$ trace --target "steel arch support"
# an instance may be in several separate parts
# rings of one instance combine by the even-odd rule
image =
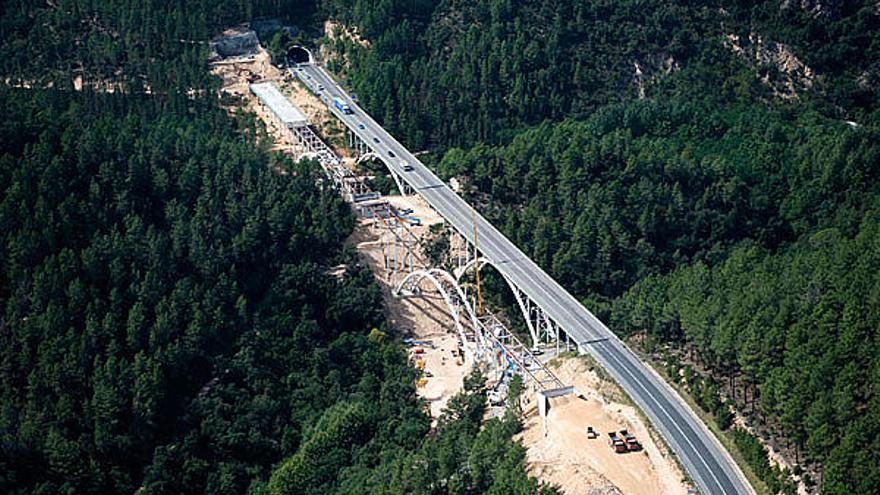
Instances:
[[[538,345],[539,339],[537,331],[531,317],[531,303],[526,294],[521,291],[511,280],[506,277],[504,277],[509,286],[513,292],[519,306],[526,322],[532,341],[532,346],[534,347]]]
[[[400,176],[396,173],[389,167],[388,170],[394,181],[400,194],[405,196],[410,194],[410,191],[406,182],[402,180]]]
[[[542,330],[548,335],[552,334],[557,337],[554,324],[544,312],[537,306],[533,306],[531,301],[509,278],[503,277],[512,291],[525,320],[532,342],[533,347],[537,346],[540,341]],[[470,269],[482,269],[486,264],[492,265],[490,260],[481,256],[481,257],[469,259],[465,264],[455,270],[456,282],[459,282],[462,276]],[[535,310],[539,313],[536,320],[532,317]]]
[[[399,297],[408,292],[415,293],[417,287],[422,280],[429,280],[440,293],[449,309],[464,347],[478,355],[483,345],[482,337],[479,333],[479,325],[475,314],[468,304],[463,292],[453,276],[443,270],[435,269],[413,271],[405,277],[394,290],[394,295]],[[475,345],[471,345],[461,321],[462,306],[470,319],[475,332]],[[452,293],[444,287],[443,280],[452,288]],[[458,305],[454,299],[453,295],[458,296]]]
[[[476,270],[480,270],[486,265],[491,263],[487,258],[483,257],[479,257],[468,261],[460,267],[455,268],[454,272],[455,278],[457,283],[460,283],[461,278],[466,274],[468,270],[476,268]]]
[[[372,152],[368,152],[364,154],[359,156],[355,161],[356,164],[359,164],[365,161],[373,159],[379,159],[379,157],[376,153]]]

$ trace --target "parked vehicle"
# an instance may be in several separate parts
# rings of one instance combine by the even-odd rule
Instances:
[[[642,446],[635,436],[631,434],[626,430],[621,430],[620,434],[623,438],[629,451],[638,451],[642,449]]]
[[[594,439],[598,437],[598,433],[594,430],[592,426],[588,426],[586,432],[586,436],[590,439]]]
[[[613,450],[617,453],[625,453],[628,451],[627,446],[624,440],[619,437],[616,432],[608,432],[609,440],[609,444]]]

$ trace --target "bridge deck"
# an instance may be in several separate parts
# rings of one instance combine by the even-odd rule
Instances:
[[[599,320],[567,291],[460,197],[357,105],[322,68],[312,64],[301,64],[290,71],[326,102],[339,98],[348,103],[353,112],[347,115],[329,104],[330,110],[380,158],[392,172],[400,176],[463,236],[473,243],[473,222],[477,223],[480,251],[500,273],[516,285],[577,343],[582,350],[592,355],[645,413],[664,437],[702,493],[715,495],[728,494],[754,494],[753,490],[747,483],[738,468],[714,436],[673,390],[648,365],[644,363]],[[412,170],[405,171],[406,164],[412,166]]]

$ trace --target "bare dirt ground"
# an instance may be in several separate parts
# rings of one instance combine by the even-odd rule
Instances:
[[[344,130],[334,118],[324,103],[286,72],[272,65],[270,55],[260,46],[256,55],[252,56],[222,60],[211,65],[211,72],[221,78],[223,92],[241,99],[239,103],[234,104],[227,109],[231,112],[242,110],[256,113],[264,123],[276,143],[290,145],[289,137],[250,93],[248,89],[248,82],[272,82],[302,111],[312,124],[341,157],[346,157],[350,154],[342,147],[332,145],[344,142]]]
[[[399,275],[392,277],[384,265],[382,240],[390,240],[387,232],[379,232],[371,227],[373,220],[360,219],[349,241],[373,270],[381,289],[389,323],[402,334],[420,341],[431,341],[434,347],[419,345],[411,349],[412,362],[423,361],[425,371],[433,376],[425,376],[425,383],[417,389],[417,394],[427,400],[432,418],[437,418],[450,398],[461,389],[464,377],[471,369],[470,362],[463,361],[458,350],[458,335],[455,331],[454,323],[440,294],[427,282],[422,282],[423,294],[417,297],[399,298],[393,295],[394,287],[402,280]],[[423,225],[410,227],[417,236],[423,235],[430,225],[440,221],[439,216],[417,197],[385,196],[386,200],[398,209],[413,209],[412,215],[421,219]],[[422,354],[415,354],[415,349],[422,349]]]
[[[418,394],[427,400],[432,417],[437,418],[449,399],[461,389],[464,376],[470,371],[470,363],[463,362],[460,354],[456,356],[458,336],[454,331],[454,324],[441,296],[427,284],[422,284],[425,291],[422,296],[403,299],[393,296],[394,285],[400,282],[400,277],[392,278],[384,265],[382,245],[382,233],[372,228],[373,220],[360,219],[349,241],[371,267],[381,287],[389,323],[402,333],[418,340],[430,340],[434,346],[416,346],[422,353],[412,355],[413,362],[423,361],[425,382],[418,388]],[[244,111],[253,112],[264,123],[274,148],[280,151],[292,150],[293,143],[290,136],[248,90],[248,81],[272,81],[306,116],[337,154],[348,159],[344,160],[349,166],[353,166],[349,151],[338,145],[344,138],[344,132],[321,101],[286,73],[271,65],[269,54],[261,47],[255,56],[224,60],[211,66],[211,72],[223,79],[222,90],[240,100],[228,108],[229,112]],[[442,220],[424,201],[416,197],[388,196],[383,198],[399,210],[412,209],[412,215],[422,220],[422,226],[410,226],[415,236],[422,236],[432,224]]]
[[[225,59],[211,64],[211,72],[223,80],[222,90],[228,94],[245,97],[249,97],[248,85],[248,77],[252,77],[252,81],[277,81],[283,77],[282,71],[271,64],[269,54],[261,46],[257,53],[252,56]]]
[[[684,495],[687,491],[677,466],[664,454],[653,440],[641,418],[633,407],[605,398],[614,397],[616,386],[599,378],[581,358],[560,358],[554,371],[564,383],[575,385],[585,398],[571,396],[552,400],[545,429],[533,405],[526,413],[523,432],[518,437],[527,449],[530,473],[546,482],[557,485],[567,494],[609,495],[618,493]],[[432,346],[420,345],[410,349],[412,360],[427,372],[416,393],[427,400],[432,418],[438,417],[451,397],[461,390],[464,378],[472,367],[458,352],[458,336],[442,297],[426,281],[422,285],[424,292],[419,297],[397,298],[392,293],[402,276],[392,276],[384,264],[383,243],[389,241],[389,232],[371,227],[374,220],[360,218],[349,241],[372,269],[380,286],[389,323],[402,334],[418,340],[431,341]],[[341,130],[324,104],[297,82],[269,63],[269,55],[261,48],[256,56],[236,61],[225,61],[212,65],[212,72],[224,80],[223,91],[241,99],[227,109],[231,112],[251,111],[264,122],[276,149],[290,151],[292,144],[289,136],[247,90],[247,80],[274,81],[282,92],[304,113],[341,157],[350,155],[341,145]],[[417,237],[423,236],[431,225],[442,220],[423,200],[416,197],[386,196],[385,200],[398,209],[412,209],[412,215],[421,219],[422,225],[409,227]],[[643,452],[620,455],[613,453],[607,442],[607,432],[627,429],[636,435],[645,447]],[[602,436],[588,441],[584,432],[589,424]]]
[[[666,448],[654,441],[643,420],[634,407],[617,401],[621,394],[615,385],[600,378],[585,359],[576,357],[560,357],[551,362],[551,368],[564,383],[575,385],[582,396],[572,395],[551,400],[550,409],[545,426],[534,407],[526,411],[524,431],[517,437],[527,449],[527,460],[530,473],[545,482],[558,486],[568,495],[584,494],[591,495],[607,494],[686,495],[688,487],[682,481],[684,476],[666,453]],[[635,435],[645,448],[641,452],[615,454],[608,443],[608,432],[624,429]],[[600,436],[595,439],[588,439],[585,433],[587,426],[592,426]]]
[[[226,109],[231,113],[242,111],[255,113],[264,124],[274,144],[273,148],[280,151],[286,151],[292,148],[293,142],[290,136],[248,90],[248,80],[255,81],[279,81],[283,75],[279,69],[271,65],[269,54],[260,46],[258,53],[253,56],[227,59],[211,64],[211,73],[221,78],[222,82],[221,91],[236,98]]]

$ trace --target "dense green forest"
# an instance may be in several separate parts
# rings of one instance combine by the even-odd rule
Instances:
[[[0,189],[0,485],[1,493],[247,493],[256,494],[551,493],[525,474],[523,449],[510,440],[520,426],[515,413],[484,423],[485,397],[480,376],[473,376],[432,431],[424,403],[415,396],[416,373],[383,317],[381,297],[370,271],[342,244],[353,228],[354,216],[335,192],[319,188],[315,163],[294,163],[268,151],[264,133],[250,116],[232,117],[219,107],[214,82],[207,74],[205,40],[218,29],[262,15],[320,15],[313,2],[103,2],[70,0],[59,2],[10,1],[0,5],[4,85],[0,86]],[[80,76],[84,91],[72,91],[72,80]],[[342,275],[331,275],[330,266],[346,265]]]
[[[700,404],[727,426],[731,421],[717,396],[719,389],[766,434],[785,440],[801,464],[821,468],[822,494],[880,493],[880,147],[880,14],[874,1],[573,1],[464,0],[178,1],[11,0],[0,4],[1,103],[6,115],[0,126],[0,301],[4,307],[0,328],[0,492],[9,493],[151,492],[158,493],[534,493],[545,489],[524,474],[522,449],[509,440],[519,426],[514,414],[481,426],[484,404],[478,377],[473,377],[433,433],[413,389],[414,375],[380,315],[379,295],[369,274],[341,245],[353,222],[339,198],[314,186],[314,167],[291,164],[253,144],[260,129],[246,117],[235,121],[217,107],[206,66],[206,39],[229,25],[270,15],[314,26],[329,16],[358,29],[368,46],[336,41],[330,66],[345,78],[367,108],[412,148],[434,152],[426,158],[444,178],[463,178],[468,198],[622,336],[638,335],[646,351],[674,348],[661,364],[678,371],[683,354],[687,384]],[[774,478],[753,438],[737,433],[734,439],[761,477]],[[812,72],[793,74],[773,55],[783,45]],[[327,267],[341,263],[348,266],[341,280],[327,275]],[[697,380],[692,364],[713,375]],[[88,91],[69,91],[77,77]],[[115,89],[112,96],[87,89]]]
[[[806,466],[822,465],[821,491],[828,494],[871,494],[880,492],[880,225],[880,15],[874,2],[668,2],[592,1],[521,2],[506,0],[414,2],[327,1],[332,14],[360,30],[369,47],[337,40],[331,67],[343,74],[369,108],[411,146],[436,153],[427,159],[444,178],[462,178],[468,196],[515,241],[623,336],[638,335],[647,352],[672,346],[679,351],[663,359],[686,357],[713,376],[702,382],[712,393],[691,387],[698,402],[728,427],[731,418],[716,396],[718,388],[767,435],[787,443],[794,459]],[[766,56],[781,46],[811,69],[809,79],[788,74],[785,65]],[[763,478],[777,476],[758,461],[761,448],[739,435],[734,439]],[[731,40],[752,43],[736,53]]]
[[[778,0],[746,2],[628,1],[617,0],[528,2],[512,0],[458,1],[454,0],[326,0],[330,13],[355,26],[372,43],[369,50],[340,40],[336,47],[352,65],[347,75],[367,107],[416,148],[428,146],[434,149],[506,140],[523,127],[566,117],[584,118],[603,105],[637,96],[636,63],[647,86],[661,75],[684,68],[690,74],[679,90],[688,95],[766,93],[770,90],[755,83],[755,71],[771,76],[778,70],[764,65],[750,69],[732,58],[723,41],[730,35],[745,37],[756,31],[772,40],[788,43],[821,77],[813,83],[821,96],[810,103],[828,114],[861,120],[876,110],[880,80],[880,25],[874,1],[828,2],[822,15],[792,5],[782,9]],[[665,94],[648,87],[648,95]]]
[[[140,486],[160,493],[241,492],[283,455],[302,444],[306,426],[336,402],[370,399],[380,405],[369,418],[377,424],[395,419],[423,431],[427,425],[412,395],[411,376],[400,353],[367,339],[370,329],[381,325],[379,296],[368,272],[354,263],[341,283],[329,278],[322,266],[340,259],[340,244],[352,226],[352,218],[339,197],[314,187],[312,170],[301,166],[284,175],[269,171],[273,158],[253,146],[254,130],[241,133],[222,111],[200,103],[177,110],[134,97],[3,91],[0,97],[8,117],[3,126],[2,175],[7,186],[0,212],[3,235],[2,413],[4,493],[31,487],[37,492],[133,492]],[[401,436],[401,442],[415,442],[418,437]]]
[[[62,88],[71,86],[75,77],[81,77],[85,84],[125,83],[131,92],[146,88],[157,94],[218,87],[217,82],[211,79],[204,63],[208,40],[219,31],[256,17],[281,14],[307,15],[314,10],[313,1],[288,2],[279,0],[245,0],[230,2],[199,0],[162,0],[147,2],[128,0],[99,1],[81,0],[65,0],[58,2],[42,2],[30,0],[9,0],[0,5],[0,49],[4,79],[16,82],[32,84],[49,83]]]

